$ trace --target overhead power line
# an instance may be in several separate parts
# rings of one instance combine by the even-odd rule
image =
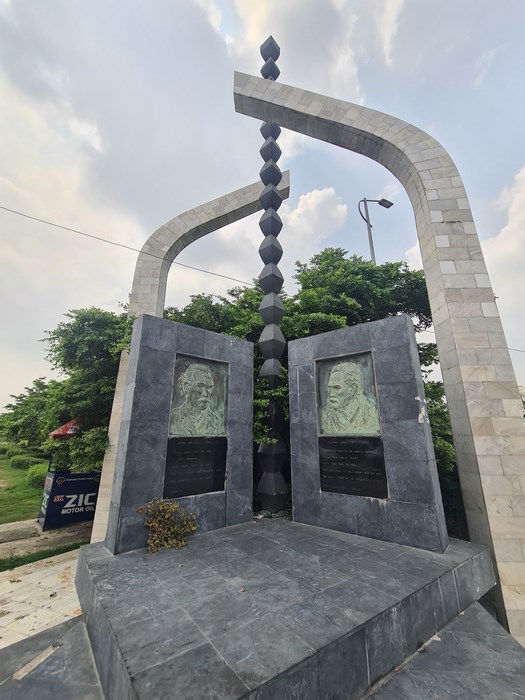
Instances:
[[[139,249],[98,236],[65,226],[43,219],[0,205],[0,209],[25,218],[89,238],[112,245],[136,252],[144,254],[157,259],[164,260],[161,256],[146,252],[144,252]],[[225,275],[186,264],[173,260],[172,264],[203,273],[240,283],[249,286],[256,286],[251,282],[245,281]],[[525,353],[525,350],[512,348],[508,347],[509,351]],[[429,333],[435,336],[435,332],[428,330],[423,330],[419,333]]]
[[[0,205],[0,209],[4,210],[16,215],[41,223],[70,232],[89,238],[129,250],[147,255],[160,260],[165,260],[160,256],[146,252],[144,252],[139,249],[98,236],[65,226],[43,219]],[[200,268],[186,264],[173,260],[173,264],[196,271],[219,277],[250,286],[255,286],[252,282],[248,282],[222,274]]]

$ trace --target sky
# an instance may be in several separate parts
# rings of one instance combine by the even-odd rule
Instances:
[[[522,310],[525,293],[525,152],[522,135],[525,118],[525,2],[517,0],[245,0],[0,0],[0,208],[0,287],[2,319],[0,326],[0,408],[38,377],[54,378],[42,341],[70,309],[97,307],[118,312],[128,300],[137,256],[134,252],[23,217],[5,208],[138,249],[157,228],[176,215],[257,180],[261,166],[259,122],[235,112],[232,91],[234,70],[258,75],[262,64],[258,46],[271,34],[281,46],[279,81],[398,116],[433,135],[452,156],[466,186],[519,384],[525,385],[525,327]],[[283,152],[279,167],[291,170],[291,197],[281,206],[284,289],[293,294],[295,261],[305,262],[326,246],[342,247],[350,253],[370,258],[366,227],[357,210],[359,200],[389,198],[395,205],[387,210],[370,203],[377,262],[406,260],[412,267],[421,268],[413,212],[404,189],[387,170],[362,156],[283,130],[279,142]],[[177,261],[248,282],[260,273],[258,214],[209,235],[185,249]],[[166,304],[183,307],[194,293],[224,294],[237,282],[175,265],[171,267]]]

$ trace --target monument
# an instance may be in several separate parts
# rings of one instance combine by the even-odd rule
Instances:
[[[24,671],[1,682],[8,693],[54,697],[63,678],[79,697],[191,699],[205,697],[255,700],[384,697],[422,698],[441,688],[454,697],[459,689],[473,697],[509,697],[521,693],[525,679],[525,651],[475,602],[497,584],[488,546],[447,539],[412,325],[408,316],[398,316],[289,343],[293,522],[276,518],[251,520],[252,439],[251,428],[253,349],[250,343],[160,319],[168,265],[183,244],[164,230],[157,242],[166,257],[137,269],[139,298],[156,309],[135,320],[130,352],[120,368],[127,367],[106,541],[81,547],[76,583],[84,617],[75,630],[61,625],[54,634],[51,652],[46,635],[39,643],[38,664],[26,664],[24,641],[15,646],[4,666]],[[236,105],[256,116],[267,109],[271,140],[277,138],[275,123],[282,122],[336,143],[347,138],[340,128],[340,102],[287,88],[274,90],[276,44],[271,38],[262,46],[264,82],[247,75],[236,79]],[[146,533],[137,505],[162,496],[195,512],[200,532],[182,549],[146,554]],[[277,385],[281,353],[278,256],[275,233],[267,233],[269,285],[260,311],[266,325],[260,340],[270,385]],[[276,448],[266,454],[264,498],[275,509],[283,497],[279,476],[282,453],[278,419],[270,425]],[[265,207],[264,221],[276,221],[279,190],[273,182],[257,206],[251,190],[250,207]],[[214,227],[193,224],[193,234],[203,235]],[[330,117],[328,126],[317,118],[323,109]],[[92,659],[96,665],[71,663],[73,659]],[[369,127],[390,122],[385,114]],[[450,232],[441,236],[459,244]]]

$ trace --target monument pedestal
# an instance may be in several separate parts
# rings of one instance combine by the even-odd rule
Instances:
[[[262,520],[195,535],[182,550],[167,550],[150,556],[143,549],[114,556],[100,543],[81,548],[77,576],[77,588],[103,691],[108,698],[258,698],[359,698],[370,686],[401,664],[496,583],[487,548],[454,539],[443,554],[277,519]]]

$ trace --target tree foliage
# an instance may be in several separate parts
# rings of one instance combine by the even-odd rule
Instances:
[[[119,350],[123,339],[129,335],[130,323],[125,313],[119,315],[94,308],[69,311],[65,315],[68,321],[59,323],[55,329],[46,333],[47,357],[53,367],[68,376],[61,384],[62,402],[67,408],[71,419],[79,421],[85,430],[108,425],[119,362]]]
[[[434,381],[427,381],[424,386],[436,460],[446,519],[450,535],[468,540],[468,531],[461,491],[453,442],[451,425],[445,397],[443,383]]]
[[[312,258],[309,264],[296,263],[295,278],[300,288],[296,296],[297,311],[302,314],[328,313],[345,319],[345,325],[350,326],[404,313],[412,317],[415,323],[416,330],[422,330],[432,324],[428,297],[422,272],[410,270],[405,262],[397,262],[375,265],[357,256],[345,257],[347,252],[340,248],[327,248]]]
[[[69,311],[64,322],[46,334],[47,359],[66,376],[62,381],[38,379],[7,406],[7,412],[0,417],[0,430],[11,443],[42,447],[54,453],[56,459],[79,470],[101,465],[107,441],[107,431],[121,349],[129,343],[131,323],[127,316],[90,308]],[[403,262],[388,263],[376,266],[339,248],[328,248],[313,257],[309,263],[296,263],[297,292],[293,295],[280,294],[286,311],[281,327],[287,341],[403,313],[410,315],[417,331],[431,326],[431,316],[423,272],[410,270]],[[264,325],[257,310],[264,295],[259,286],[235,287],[224,296],[201,294],[193,296],[184,308],[167,307],[165,317],[175,321],[248,340],[255,343],[255,378],[262,361],[257,342]],[[427,386],[428,407],[445,506],[456,534],[463,534],[462,508],[450,425],[442,385],[431,381]],[[270,394],[275,394],[286,413],[287,407],[286,381],[278,390],[270,390],[266,382],[255,380],[255,440],[265,439],[265,410]],[[47,440],[47,433],[71,419],[79,420],[84,428],[83,436],[64,442]],[[430,366],[437,361],[436,345],[425,342],[419,346],[422,368]]]
[[[1,417],[0,428],[5,438],[11,443],[42,447],[45,452],[53,455],[55,463],[70,467],[75,471],[87,471],[101,466],[107,443],[107,432],[119,362],[119,350],[130,336],[130,321],[125,314],[116,314],[94,308],[69,311],[65,316],[67,320],[59,323],[55,329],[46,333],[47,360],[66,377],[61,381],[38,378],[20,395],[11,397],[15,400],[6,406],[7,412]],[[66,441],[48,440],[48,434],[70,420],[77,420],[84,432]]]

